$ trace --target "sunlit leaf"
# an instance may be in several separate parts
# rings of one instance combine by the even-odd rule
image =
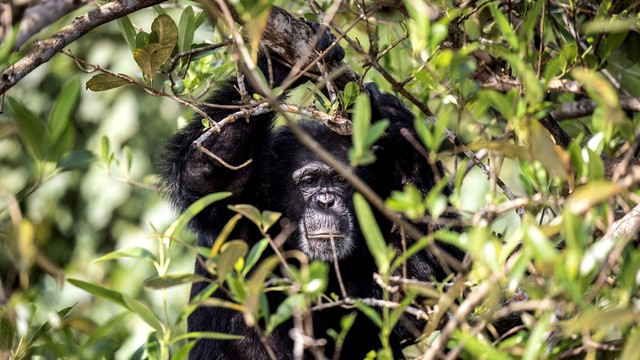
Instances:
[[[159,320],[148,307],[133,299],[127,295],[101,286],[96,284],[74,279],[67,279],[67,281],[73,285],[82,289],[92,294],[106,299],[122,306],[139,315],[146,323],[156,330],[162,332],[163,330],[163,326]]]
[[[246,258],[245,262],[245,266],[242,272],[243,275],[246,275],[257,262],[262,254],[269,244],[269,239],[265,238],[259,241],[253,245]]]
[[[229,210],[230,209],[242,215],[246,218],[253,222],[257,227],[262,228],[263,222],[262,215],[259,210],[255,207],[251,205],[247,204],[237,204],[229,206]]]
[[[209,253],[209,258],[212,259],[216,256],[227,239],[235,227],[237,223],[242,217],[239,213],[230,219],[219,233]]]
[[[374,215],[369,205],[361,194],[355,192],[353,199],[357,217],[367,245],[374,259],[377,266],[381,273],[386,273],[389,268],[389,251],[385,240],[378,226]]]
[[[178,335],[172,338],[170,342],[175,343],[187,339],[205,339],[226,340],[240,340],[244,337],[239,335],[221,333],[217,332],[189,332],[189,333]]]
[[[575,190],[568,198],[565,205],[568,210],[576,214],[580,214],[584,213],[598,204],[611,198],[615,195],[621,193],[624,189],[615,183],[604,181],[594,181]]]
[[[188,207],[171,225],[165,232],[166,237],[178,236],[186,227],[189,221],[208,206],[216,202],[229,197],[233,194],[229,192],[221,192],[207,195],[199,199]]]
[[[72,114],[78,99],[80,87],[80,83],[76,78],[66,84],[61,91],[54,106],[49,118],[49,122],[48,126],[49,130],[51,143],[55,146],[63,135],[64,132],[69,128],[72,123]]]
[[[191,6],[187,6],[183,11],[180,18],[178,28],[178,42],[180,50],[183,51],[189,50],[193,41],[194,34],[195,30],[195,17],[193,8]]]
[[[118,19],[117,18],[117,22],[122,34],[126,41],[129,47],[132,52],[137,48],[136,43],[136,32],[134,27],[129,17],[125,16]]]
[[[150,251],[144,248],[140,247],[130,247],[111,252],[104,255],[94,260],[93,263],[95,263],[117,259],[124,258],[132,258],[144,260],[152,262],[156,261],[155,255]]]

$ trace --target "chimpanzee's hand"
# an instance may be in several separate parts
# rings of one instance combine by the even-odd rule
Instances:
[[[329,31],[328,27],[324,27],[324,31],[320,36],[316,44],[316,49],[320,52],[324,51],[336,41],[336,37]],[[344,58],[345,54],[344,49],[337,43],[329,52],[325,57],[326,60],[331,61],[339,62]],[[322,29],[323,25],[318,23],[313,22],[303,19],[307,25],[308,25],[312,28],[314,32],[318,33]]]

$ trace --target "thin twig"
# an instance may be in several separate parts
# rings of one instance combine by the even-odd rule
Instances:
[[[330,236],[330,241],[332,250],[333,260],[334,269],[336,273],[336,277],[338,281],[342,297],[347,298],[348,296],[342,277],[338,260],[335,244],[334,235]]]

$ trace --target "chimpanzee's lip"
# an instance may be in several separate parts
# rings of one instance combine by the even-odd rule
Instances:
[[[345,234],[334,232],[315,232],[317,233],[307,234],[307,238],[312,239],[328,239],[335,238],[333,239],[340,238],[344,238]]]

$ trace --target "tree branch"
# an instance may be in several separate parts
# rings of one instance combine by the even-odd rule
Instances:
[[[5,18],[0,21],[0,38],[5,38],[8,34],[8,29],[14,24],[20,22],[20,26],[18,32],[13,48],[15,50],[19,49],[27,40],[47,26],[60,19],[69,13],[88,3],[86,0],[48,0],[34,4],[28,4],[23,14],[13,12],[9,4],[0,5],[1,8],[0,13],[10,11],[9,19]]]
[[[596,107],[596,102],[590,99],[585,99],[576,102],[563,104],[557,109],[552,111],[550,115],[557,121],[572,119],[592,115]],[[640,97],[625,96],[621,96],[619,100],[621,108],[626,111],[635,112],[640,112]]]
[[[64,27],[50,38],[36,42],[31,52],[4,71],[1,75],[0,82],[0,95],[5,93],[25,76],[38,67],[49,60],[66,46],[78,39],[91,30],[103,24],[127,15],[141,9],[161,3],[166,0],[117,0],[106,4],[90,11],[85,14],[74,19],[72,23]]]

